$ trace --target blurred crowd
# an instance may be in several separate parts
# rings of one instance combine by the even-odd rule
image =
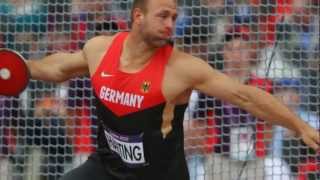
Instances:
[[[173,39],[175,46],[202,59],[241,83],[253,85],[273,94],[293,111],[312,126],[319,129],[320,65],[320,45],[319,40],[320,4],[319,0],[179,0],[179,14]],[[95,149],[96,118],[94,114],[91,87],[87,76],[59,84],[31,81],[27,89],[18,97],[0,97],[0,180],[57,180],[62,174],[78,165]],[[320,179],[320,156],[306,146],[287,129],[267,123],[230,104],[194,91],[185,115],[185,148],[190,172],[191,180],[226,179],[295,179],[299,180]],[[109,35],[119,31],[129,30],[130,24],[130,0],[0,0],[0,48],[10,48],[21,52],[26,59],[35,59],[59,51],[76,51],[81,49],[87,39],[97,35]]]

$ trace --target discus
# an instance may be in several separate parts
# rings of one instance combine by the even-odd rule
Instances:
[[[22,55],[17,52],[13,50],[7,49],[0,49],[0,95],[9,96],[18,96],[27,86],[29,82],[30,77],[30,73],[24,59]]]

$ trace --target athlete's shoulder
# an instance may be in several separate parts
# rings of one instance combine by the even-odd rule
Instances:
[[[173,66],[173,67],[186,69],[200,67],[200,68],[204,66],[209,66],[209,64],[204,60],[187,53],[180,50],[176,48],[174,48],[170,59],[169,64]]]
[[[208,74],[212,74],[213,68],[208,64],[206,60],[201,59],[190,54],[184,52],[177,49],[174,49],[172,55],[168,64],[168,68],[170,71],[170,73],[173,73],[175,77],[179,77],[181,81],[188,82],[191,86],[197,82],[199,82],[203,80],[203,78],[208,76]]]
[[[96,51],[100,49],[101,49],[105,50],[111,43],[115,35],[109,36],[103,35],[99,35],[101,36],[96,36],[88,40],[84,46],[83,50],[84,49],[86,51]]]

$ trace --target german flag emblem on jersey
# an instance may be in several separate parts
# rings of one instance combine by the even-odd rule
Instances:
[[[148,93],[150,89],[151,82],[147,81],[144,81],[141,86],[141,91],[144,93]]]

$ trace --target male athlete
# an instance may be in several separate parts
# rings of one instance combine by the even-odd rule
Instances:
[[[177,16],[177,0],[134,0],[132,14],[132,31],[119,33],[113,36],[100,36],[90,39],[81,51],[73,53],[58,53],[45,57],[39,61],[26,61],[33,79],[57,82],[61,82],[77,76],[89,74],[96,99],[96,109],[99,121],[98,142],[98,150],[84,164],[65,175],[61,180],[188,180],[189,177],[184,155],[183,132],[183,115],[192,89],[196,89],[206,94],[229,102],[239,106],[257,117],[288,128],[296,132],[306,144],[315,149],[319,148],[319,135],[317,131],[305,123],[292,113],[272,96],[256,88],[235,82],[225,75],[213,69],[203,61],[180,51],[172,47],[169,42],[172,34]]]

